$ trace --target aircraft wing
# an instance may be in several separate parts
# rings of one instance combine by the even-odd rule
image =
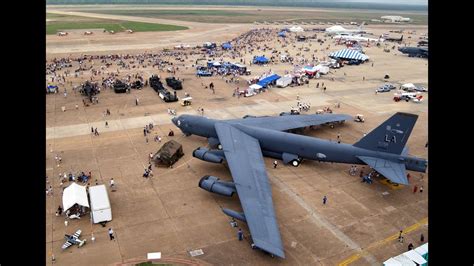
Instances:
[[[70,241],[66,241],[62,246],[62,248],[61,246],[62,250],[64,250],[69,247],[73,245]]]
[[[73,235],[74,238],[77,239],[78,239],[82,231],[80,229],[76,231]]]
[[[405,164],[393,162],[388,160],[378,158],[362,156],[356,156],[358,158],[384,176],[393,182],[400,184],[406,185],[410,184],[408,182]]]
[[[310,115],[290,115],[271,117],[251,117],[243,119],[238,119],[227,121],[230,123],[238,123],[243,125],[254,126],[269,129],[281,131],[305,127],[310,126],[314,126],[334,122],[347,120],[352,118],[351,116],[342,114],[312,114]]]
[[[221,123],[219,122],[215,124],[215,128],[220,141],[237,190],[247,223],[249,227],[254,244],[259,248],[282,258],[285,258],[279,230],[276,219],[272,199],[272,193],[265,167],[261,150],[258,140],[237,129],[228,123]]]

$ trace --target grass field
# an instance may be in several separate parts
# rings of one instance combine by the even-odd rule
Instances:
[[[142,17],[159,18],[186,21],[212,23],[236,23],[271,22],[280,21],[299,22],[303,21],[308,22],[349,22],[354,21],[360,23],[364,21],[371,24],[375,24],[370,19],[380,19],[381,16],[387,15],[387,12],[368,12],[360,11],[356,12],[344,11],[333,11],[329,12],[321,11],[303,11],[255,10],[241,10],[237,11],[223,10],[154,10],[136,9],[130,10],[116,9],[112,10],[110,9],[92,10],[81,10],[85,12],[108,14],[133,16]],[[409,24],[423,25],[427,25],[427,15],[419,14],[401,14],[399,15],[412,18],[413,22]]]
[[[47,21],[46,26],[47,26],[46,33],[49,34],[55,34],[59,31],[65,30],[94,29],[104,29],[110,31],[120,32],[129,29],[137,32],[158,31],[172,31],[188,29],[187,27],[163,24],[145,23],[139,22],[123,21],[115,20],[99,19],[75,16],[69,16],[53,14],[48,13],[46,19],[52,21]]]

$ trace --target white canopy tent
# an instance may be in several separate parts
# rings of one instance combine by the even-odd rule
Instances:
[[[416,252],[423,256],[424,255],[428,253],[428,243],[426,243],[414,249]]]
[[[64,189],[62,199],[64,212],[70,208],[74,205],[77,204],[81,206],[88,207],[89,207],[89,205],[86,188],[85,186],[81,186],[75,183],[72,183],[71,185]]]
[[[303,32],[304,30],[302,27],[298,26],[299,27],[294,26],[288,29],[292,32]]]
[[[405,89],[414,89],[417,87],[412,83],[407,83],[400,86],[402,87],[400,88]]]
[[[329,67],[321,65],[319,65],[315,66],[315,67],[318,72],[322,74],[325,74],[329,73]]]
[[[427,263],[427,261],[418,253],[414,250],[410,250],[402,254],[406,255],[405,256],[409,258],[416,263],[420,265]]]
[[[386,266],[402,266],[404,265],[400,262],[392,258],[390,258],[384,262],[383,265]]]
[[[395,257],[392,257],[396,260],[402,263],[402,265],[407,266],[417,266],[411,259],[403,254],[401,254]]]
[[[249,88],[254,90],[258,90],[262,88],[263,87],[257,84],[253,84],[249,86]]]

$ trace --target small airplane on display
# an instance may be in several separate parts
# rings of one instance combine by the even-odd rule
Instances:
[[[82,247],[86,242],[86,240],[80,240],[79,237],[82,231],[79,229],[72,235],[65,234],[65,237],[66,241],[62,246],[62,250],[64,250],[73,245],[78,245],[78,247]]]
[[[250,116],[241,119],[217,120],[201,116],[185,115],[174,117],[172,121],[186,136],[195,135],[207,138],[211,149],[200,147],[193,151],[193,156],[206,162],[221,163],[226,161],[232,175],[233,182],[220,180],[218,177],[206,175],[199,180],[199,187],[209,192],[229,197],[237,192],[243,209],[243,213],[223,208],[225,214],[248,224],[253,242],[252,247],[256,247],[280,258],[285,258],[282,242],[273,206],[271,189],[264,163],[263,156],[280,159],[286,164],[290,164],[295,167],[299,166],[303,159],[314,160],[321,162],[330,162],[368,165],[392,182],[408,185],[406,169],[425,173],[427,166],[427,160],[408,155],[408,150],[405,146],[418,117],[414,114],[398,112],[353,145],[285,132],[317,125],[341,123],[353,117],[347,115],[335,114],[291,115],[255,117]]]
[[[386,36],[385,41],[392,42],[396,42],[401,43],[403,39],[403,35],[402,34],[400,38],[387,37]]]
[[[333,26],[330,27],[325,29],[325,32],[329,34],[351,34],[364,33],[366,32],[362,30],[363,25],[364,27],[365,22],[364,22],[356,29],[347,29],[339,25]]]
[[[379,39],[373,38],[371,38],[360,35],[355,35],[343,34],[339,34],[341,35],[336,35],[332,38],[335,39],[349,41],[369,42],[384,42],[384,39],[382,38],[377,38]]]
[[[409,57],[416,57],[427,58],[428,56],[428,47],[399,47],[398,50],[404,54],[408,54]]]

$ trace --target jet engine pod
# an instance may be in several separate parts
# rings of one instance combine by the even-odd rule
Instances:
[[[200,159],[204,161],[216,163],[222,163],[225,158],[225,156],[223,152],[221,151],[210,151],[209,149],[205,148],[197,148],[197,149],[193,151],[193,157]]]
[[[201,178],[199,182],[199,187],[209,192],[210,192],[224,196],[226,196],[231,197],[235,191],[234,183],[230,182],[219,181],[219,178],[212,176],[206,175]]]
[[[233,218],[237,219],[241,221],[246,222],[246,219],[244,213],[236,212],[236,211],[224,208],[221,210],[227,215]]]

